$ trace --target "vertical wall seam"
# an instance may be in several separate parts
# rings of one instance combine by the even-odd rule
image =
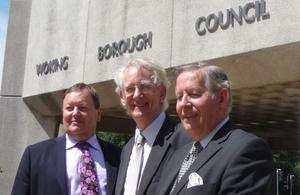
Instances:
[[[86,28],[85,43],[84,49],[83,64],[82,78],[82,82],[84,82],[85,76],[86,60],[87,49],[88,35],[89,19],[89,15],[90,5],[91,1],[89,0],[88,3],[87,13]]]

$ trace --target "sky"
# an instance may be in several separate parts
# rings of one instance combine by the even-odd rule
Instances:
[[[4,52],[5,48],[6,36],[8,20],[9,4],[9,0],[1,0],[0,3],[0,87],[1,85],[2,79],[2,75],[4,59]]]

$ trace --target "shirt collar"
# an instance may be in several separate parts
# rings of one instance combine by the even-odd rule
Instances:
[[[166,117],[166,114],[163,112],[161,112],[159,116],[146,128],[142,131],[142,135],[144,136],[147,143],[152,147],[156,138],[156,137],[160,130]],[[140,133],[140,129],[136,128],[135,133],[135,140],[136,140],[138,133],[139,131]]]
[[[66,145],[65,149],[67,149],[67,150],[72,148],[76,146],[75,145],[79,142],[75,140],[67,134],[65,134],[66,141]],[[100,150],[100,146],[97,139],[96,135],[94,135],[87,140],[84,142],[88,142],[94,149],[99,150]]]
[[[227,117],[214,128],[213,131],[210,132],[205,138],[200,141],[201,144],[203,148],[205,148],[211,140],[213,137],[219,130],[229,119],[228,115]]]

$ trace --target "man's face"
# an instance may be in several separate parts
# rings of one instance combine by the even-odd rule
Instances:
[[[96,124],[100,119],[101,112],[100,109],[96,109],[94,103],[90,94],[88,90],[84,89],[85,90],[72,92],[67,94],[64,99],[63,104],[63,125],[66,132],[69,135],[73,138],[79,141],[85,140],[89,138],[95,134],[96,128]]]
[[[122,105],[126,108],[127,113],[134,119],[138,127],[142,130],[148,126],[160,113],[162,110],[163,102],[166,96],[166,88],[163,86],[157,86],[153,84],[151,77],[152,73],[149,70],[142,68],[138,70],[136,67],[129,67],[124,73],[123,81],[123,85],[122,92],[120,96]]]
[[[176,109],[185,129],[191,134],[194,139],[199,140],[203,138],[213,130],[220,121],[220,117],[218,112],[221,112],[220,108],[219,100],[218,96],[213,97],[212,93],[205,87],[205,82],[201,71],[196,72],[185,72],[180,74],[177,79],[176,83],[176,87],[175,91],[177,100]]]

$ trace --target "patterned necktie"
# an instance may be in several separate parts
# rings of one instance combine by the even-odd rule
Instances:
[[[190,151],[186,157],[185,158],[181,166],[180,170],[174,183],[171,191],[170,194],[172,193],[177,183],[179,183],[181,179],[186,172],[193,163],[195,160],[199,152],[203,149],[199,141],[196,142],[195,141]]]
[[[98,187],[98,181],[96,172],[96,168],[94,162],[94,161],[89,150],[90,144],[86,142],[80,142],[76,144],[79,149],[81,150],[82,154],[80,158],[79,168],[80,170],[80,186],[82,195],[98,195],[99,188]]]
[[[141,171],[143,163],[143,147],[145,140],[145,138],[139,133],[136,139],[135,144],[135,145],[132,157],[132,165],[129,172],[128,173],[127,177],[128,181],[130,185],[130,188],[125,190],[125,195],[135,195],[138,189],[140,179],[141,175]]]

